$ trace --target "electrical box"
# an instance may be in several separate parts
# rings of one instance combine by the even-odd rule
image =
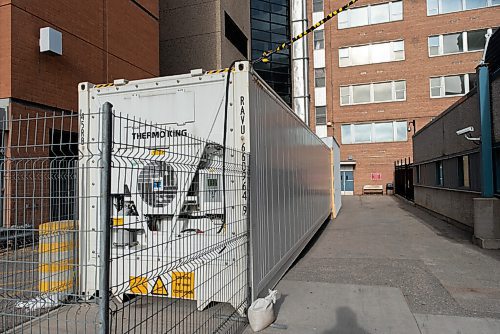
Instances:
[[[40,53],[48,52],[59,55],[62,55],[62,33],[52,28],[48,27],[40,28]]]

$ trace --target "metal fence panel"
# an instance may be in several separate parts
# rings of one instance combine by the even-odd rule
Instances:
[[[23,115],[8,122],[6,136],[2,146],[5,157],[1,165],[6,190],[0,199],[4,208],[5,238],[0,245],[0,332],[25,333],[238,333],[247,325],[243,316],[248,306],[248,221],[239,198],[235,196],[248,181],[244,159],[248,162],[248,154],[188,135],[141,139],[133,135],[138,131],[170,131],[167,127],[145,122],[101,108],[94,112],[75,114],[48,113],[40,115]],[[112,126],[111,136],[103,127],[107,118]],[[223,162],[223,151],[227,157]]]

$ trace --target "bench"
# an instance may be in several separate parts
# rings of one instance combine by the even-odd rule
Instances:
[[[383,185],[367,185],[363,186],[363,194],[384,194],[384,190]]]

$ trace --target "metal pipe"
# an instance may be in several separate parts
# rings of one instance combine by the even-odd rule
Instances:
[[[110,295],[110,268],[111,212],[110,192],[111,186],[111,160],[112,138],[112,103],[105,102],[102,109],[103,114],[102,121],[102,135],[101,180],[100,217],[101,232],[100,245],[99,274],[99,331],[100,334],[108,334],[110,329],[109,309]]]
[[[490,103],[490,92],[489,69],[487,64],[481,63],[477,68],[478,88],[479,103],[481,127],[481,161],[482,187],[482,197],[490,198],[494,197],[493,170],[492,130]]]
[[[292,90],[293,110],[305,123],[309,125],[309,106],[310,102],[309,85],[309,63],[307,38],[303,38],[292,45]],[[296,36],[306,30],[308,26],[307,13],[307,0],[292,0],[291,10],[292,36]]]

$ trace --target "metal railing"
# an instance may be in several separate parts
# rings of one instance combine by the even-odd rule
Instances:
[[[78,114],[51,112],[40,114],[26,113],[6,121],[1,146],[4,156],[0,163],[3,186],[1,198],[4,227],[0,246],[0,332],[31,333],[238,333],[247,325],[244,316],[249,303],[248,270],[248,215],[246,205],[238,194],[248,186],[248,154],[163,126],[113,113],[111,104],[105,104],[97,114]]]

